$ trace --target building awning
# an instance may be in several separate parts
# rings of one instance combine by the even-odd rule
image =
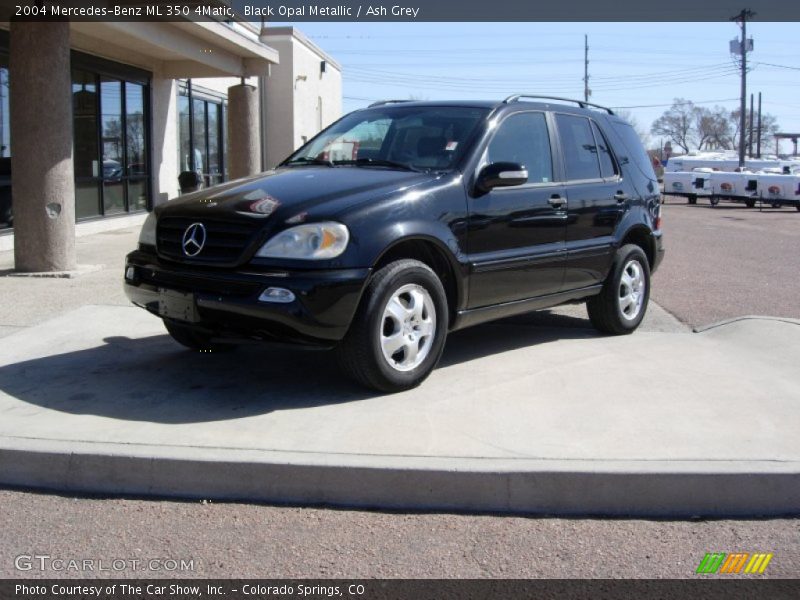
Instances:
[[[114,58],[125,56],[126,62],[158,71],[161,76],[168,78],[227,77],[241,77],[264,76],[268,74],[270,64],[278,64],[278,52],[259,41],[257,34],[244,24],[212,21],[185,21],[181,22],[74,22],[70,24],[72,46],[77,49]]]

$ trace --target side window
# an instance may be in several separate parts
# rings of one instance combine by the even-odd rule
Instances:
[[[601,173],[604,178],[608,178],[618,174],[618,170],[612,155],[607,141],[598,127],[593,121],[591,125],[594,136],[599,152],[599,156],[601,169]]]
[[[489,163],[504,162],[514,162],[524,166],[528,169],[530,183],[545,183],[553,181],[553,170],[549,136],[544,114],[539,112],[527,112],[511,115],[502,122],[487,148],[487,159]]]
[[[563,151],[566,169],[567,180],[580,180],[597,179],[601,177],[600,165],[598,157],[598,149],[595,143],[590,124],[587,118],[563,114],[557,114],[556,120]]]

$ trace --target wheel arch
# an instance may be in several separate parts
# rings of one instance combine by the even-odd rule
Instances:
[[[418,260],[428,266],[435,272],[442,282],[447,298],[449,313],[449,320],[451,325],[465,298],[464,280],[459,263],[450,250],[439,239],[432,236],[421,234],[414,234],[395,240],[380,253],[374,262],[373,271],[377,271],[381,267],[400,259],[411,259]]]
[[[652,270],[656,259],[656,242],[650,230],[644,224],[636,224],[631,227],[624,233],[620,239],[619,247],[629,244],[633,244],[641,247],[647,257],[650,269]]]

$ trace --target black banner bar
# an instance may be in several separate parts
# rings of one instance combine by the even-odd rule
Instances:
[[[19,580],[0,580],[0,597],[4,600],[200,600],[294,600],[300,598],[311,600],[324,600],[339,598],[346,600],[449,600],[532,599],[608,600],[631,599],[644,600],[677,599],[732,600],[747,599],[794,600],[800,596],[800,580],[725,578],[706,579],[699,575],[697,579],[673,580],[612,580],[604,579],[582,580],[354,580],[341,579],[325,580],[168,580],[105,579]]]
[[[209,0],[1,0],[0,20],[49,21],[64,19],[79,21],[186,21],[238,20],[278,22],[556,22],[721,22],[729,20],[745,6],[754,11],[756,20],[768,22],[800,21],[800,2],[781,0],[676,0],[650,2],[639,0],[491,0],[376,0],[369,2],[358,0]]]

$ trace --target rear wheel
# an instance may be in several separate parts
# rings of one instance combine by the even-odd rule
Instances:
[[[172,338],[180,344],[194,351],[207,353],[214,352],[226,352],[235,348],[235,345],[215,342],[212,341],[212,337],[208,332],[189,325],[183,325],[172,321],[164,320],[165,327]]]
[[[749,208],[754,208],[756,204],[756,201],[753,199],[749,199],[745,201],[746,206]]]
[[[393,262],[376,272],[368,285],[350,330],[337,350],[339,361],[345,371],[354,379],[363,385],[382,392],[397,392],[417,386],[429,375],[438,362],[443,350],[448,328],[448,309],[446,297],[441,281],[427,265],[416,260],[404,259]]]
[[[687,198],[688,204],[693,205],[697,203],[697,196],[695,195],[689,195]]]
[[[771,205],[771,207],[775,209],[780,208],[781,208],[781,203],[779,202],[772,202]]]
[[[716,206],[718,205],[720,201],[719,197],[714,196],[710,196],[710,202],[711,206]]]
[[[649,300],[650,282],[650,273],[648,260],[643,250],[638,245],[628,244],[618,250],[610,273],[607,278],[600,293],[587,301],[587,308],[590,320],[594,327],[604,333],[619,335],[632,333],[639,325],[644,317]]]

